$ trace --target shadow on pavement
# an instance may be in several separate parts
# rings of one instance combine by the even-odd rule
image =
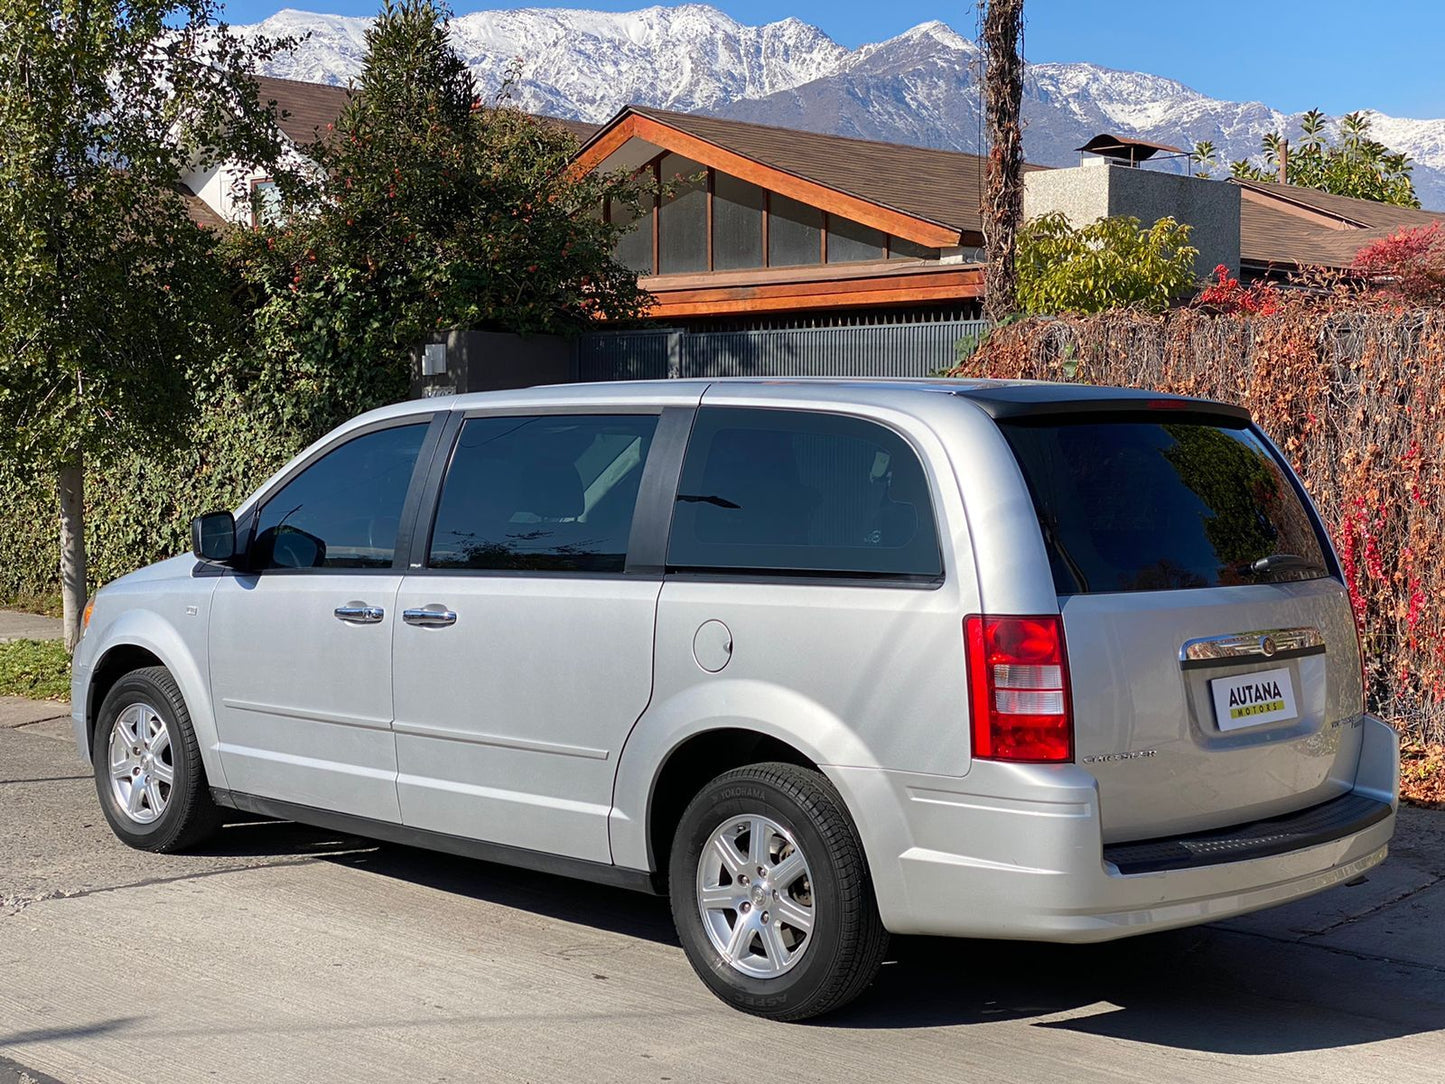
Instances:
[[[360,852],[330,859],[357,868],[444,891],[565,921],[664,944],[678,945],[667,899],[538,872],[385,843],[373,852]]]
[[[313,857],[454,894],[665,944],[678,945],[667,900],[558,876],[357,837],[285,821],[262,820],[236,814],[200,853],[220,857]]]
[[[816,1026],[848,1029],[919,1029],[1027,1019],[1041,1029],[1066,1030],[1179,1049],[1228,1054],[1272,1054],[1352,1046],[1445,1028],[1445,972],[1377,958],[1365,958],[1295,940],[1258,936],[1215,927],[1197,927],[1102,944],[1080,946],[895,937],[891,957],[873,987],[854,1005],[816,1022]],[[254,821],[228,826],[209,853],[221,855],[307,855],[446,892],[667,945],[678,945],[667,900],[545,874],[352,837],[284,822]],[[1043,1019],[1066,1012],[1077,1014],[1062,1020]]]
[[[1445,985],[1439,975],[1415,974],[1401,981],[1400,966],[1321,949],[1304,943],[1255,937],[1211,926],[1144,936],[1108,944],[1079,946],[912,938],[896,939],[894,955],[867,996],[823,1024],[848,1028],[920,1028],[1030,1018],[1038,1028],[1070,1031],[1187,1050],[1227,1054],[1273,1054],[1344,1047],[1445,1028]],[[1097,1012],[1060,1020],[1037,1019],[1091,1007]]]
[[[12,1033],[0,1032],[0,1047],[88,1038],[120,1030],[137,1021],[137,1017],[124,1017],[96,1022],[92,1024],[76,1026],[34,1029],[27,1031]]]

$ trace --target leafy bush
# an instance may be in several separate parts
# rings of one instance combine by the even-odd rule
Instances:
[[[91,589],[144,565],[189,550],[189,520],[204,511],[232,507],[320,433],[303,419],[287,422],[288,402],[300,393],[295,387],[254,387],[243,390],[228,378],[209,383],[197,373],[189,442],[165,452],[116,450],[105,469],[93,471],[88,483],[89,511],[85,525]],[[0,460],[0,599],[44,597],[54,591],[59,563],[58,541],[53,527],[55,495],[47,477],[26,474],[13,462]]]
[[[1380,292],[1407,302],[1425,303],[1445,301],[1445,236],[1437,222],[1424,227],[1404,228],[1359,250],[1352,265],[1352,271],[1363,277]]]
[[[1267,282],[1257,281],[1248,287],[1243,287],[1238,279],[1231,275],[1227,266],[1222,264],[1216,266],[1213,280],[1204,286],[1195,301],[1196,305],[1217,312],[1228,314],[1270,315],[1277,311],[1280,303],[1279,290]]]
[[[952,375],[1073,380],[1198,395],[1244,404],[1289,457],[1318,507],[1334,541],[1361,632],[1369,706],[1416,740],[1445,742],[1445,424],[1445,309],[1407,310],[1367,298],[1340,296],[1331,298],[1283,297],[1273,315],[1233,316],[1181,308],[1161,317],[1128,312],[1025,322],[999,329]]]
[[[1120,216],[1105,218],[1079,228],[1072,227],[1060,211],[1028,221],[1020,233],[1017,259],[1019,308],[1027,314],[1092,313],[1129,305],[1160,312],[1176,298],[1192,291],[1197,250],[1188,244],[1191,228],[1168,217],[1147,228],[1142,228],[1138,218]]]

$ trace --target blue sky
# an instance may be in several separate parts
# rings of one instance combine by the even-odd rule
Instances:
[[[1258,100],[1291,112],[1318,105],[1333,114],[1367,106],[1395,116],[1445,118],[1445,83],[1437,60],[1445,46],[1445,0],[1379,0],[1363,6],[1358,0],[1211,0],[1026,0],[1026,58],[1036,61],[1088,61],[1110,67],[1144,71],[1175,78],[1210,96],[1234,100]],[[816,25],[846,46],[884,39],[921,22],[939,18],[969,37],[975,36],[976,8],[966,0],[948,5],[909,0],[716,0],[713,4],[744,23],[762,23],[792,15]],[[377,8],[376,0],[230,0],[225,15],[233,23],[254,22],[284,6],[342,14],[371,15]],[[604,10],[632,10],[646,3],[573,0],[567,3],[528,2],[508,6],[587,7]],[[461,13],[500,5],[453,0]]]

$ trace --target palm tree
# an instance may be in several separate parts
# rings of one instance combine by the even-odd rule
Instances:
[[[1189,160],[1194,173],[1201,178],[1209,178],[1213,168],[1218,166],[1217,149],[1214,143],[1208,140],[1197,141],[1189,155]]]
[[[1342,117],[1340,124],[1341,143],[1347,157],[1352,159],[1360,157],[1367,152],[1368,137],[1370,122],[1364,111],[1354,111]]]

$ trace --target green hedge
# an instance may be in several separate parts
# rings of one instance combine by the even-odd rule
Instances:
[[[89,586],[91,590],[132,570],[190,549],[189,520],[205,511],[233,507],[319,433],[302,432],[277,420],[275,411],[232,388],[202,392],[195,416],[187,427],[192,443],[168,453],[139,454],[118,450],[107,461],[86,470],[86,530]],[[51,595],[58,590],[59,543],[55,483],[52,477],[27,475],[13,462],[0,463],[0,600]]]
[[[58,504],[53,485],[40,485],[20,474],[15,463],[4,459],[0,464],[0,604],[11,603],[18,599],[35,599],[50,595],[58,589]]]

